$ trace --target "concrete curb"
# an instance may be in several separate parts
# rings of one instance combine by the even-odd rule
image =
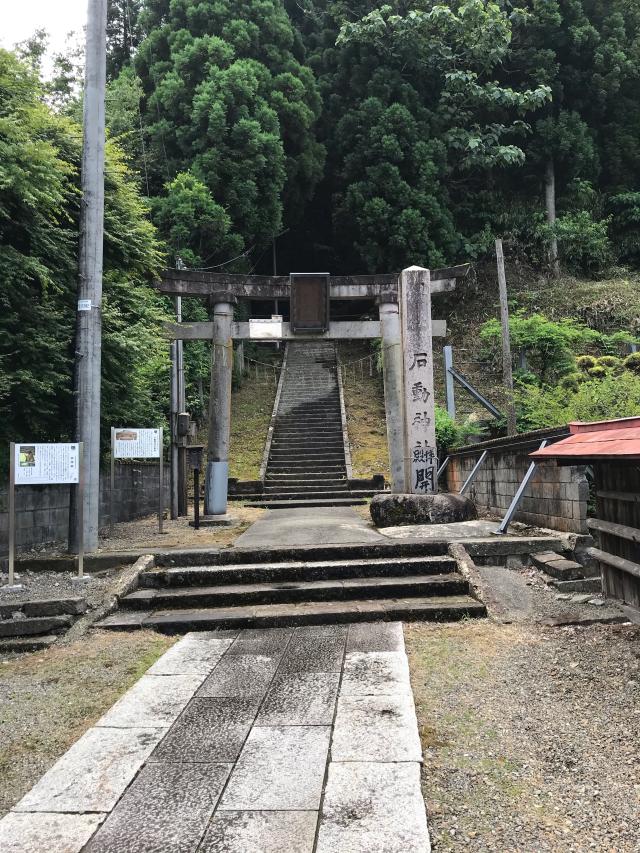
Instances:
[[[353,479],[353,473],[351,452],[345,403],[344,400],[344,393],[341,369],[341,363],[339,349],[335,346],[336,360],[336,376],[339,393],[341,420],[347,480]]]

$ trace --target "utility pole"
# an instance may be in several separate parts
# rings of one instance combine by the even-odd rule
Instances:
[[[76,321],[74,381],[74,431],[76,441],[84,443],[85,488],[84,493],[84,514],[72,490],[69,537],[70,551],[77,552],[80,540],[79,524],[84,525],[84,546],[88,552],[98,548],[99,500],[101,374],[101,316],[103,261],[106,54],[107,0],[88,0],[83,126],[82,185],[78,298]]]
[[[508,435],[515,435],[517,431],[514,397],[511,350],[510,343],[509,316],[506,279],[502,241],[499,237],[495,242],[497,262],[502,333],[503,365],[503,383],[507,392],[507,427]]]

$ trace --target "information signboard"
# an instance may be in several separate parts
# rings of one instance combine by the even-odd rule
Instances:
[[[260,340],[281,340],[283,335],[283,319],[281,315],[272,315],[271,319],[249,319],[250,338]]]
[[[16,510],[15,495],[16,486],[70,484],[77,485],[77,498],[79,510],[79,523],[78,577],[83,579],[84,541],[84,517],[83,512],[84,498],[83,443],[9,443],[9,490],[8,494],[9,536],[9,556],[8,589],[22,589],[14,584],[15,576]]]
[[[79,480],[80,464],[78,444],[38,443],[16,443],[14,447],[15,485],[60,484],[77,484]]]
[[[115,509],[114,505],[115,487],[115,459],[158,459],[159,463],[158,508],[158,521],[159,533],[163,532],[164,497],[163,490],[163,430],[155,428],[139,428],[125,427],[115,428],[111,427],[111,460],[110,483],[110,533],[113,534],[113,529]]]
[[[161,454],[160,429],[143,429],[122,427],[113,429],[113,457],[117,459],[130,459],[159,458]]]

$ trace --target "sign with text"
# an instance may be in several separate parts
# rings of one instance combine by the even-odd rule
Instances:
[[[122,427],[113,429],[113,457],[119,459],[132,459],[159,458],[161,454],[161,429],[143,429]]]
[[[269,319],[250,319],[249,324],[250,338],[260,340],[281,340],[283,336],[283,318],[279,315],[274,315]]]
[[[430,274],[427,269],[412,267],[401,272],[400,291],[403,342],[406,433],[407,450],[409,455],[406,487],[408,492],[416,494],[430,494],[438,491],[437,474],[438,463],[436,447],[433,367]]]
[[[15,485],[62,484],[72,484],[79,483],[80,462],[79,455],[79,444],[39,443],[16,443],[14,447]]]

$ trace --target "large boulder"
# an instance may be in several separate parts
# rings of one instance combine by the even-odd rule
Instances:
[[[475,505],[471,500],[458,494],[444,493],[422,495],[412,494],[388,494],[376,494],[371,501],[370,510],[372,519],[376,527],[385,527],[420,524],[443,524],[477,519],[478,515]]]

